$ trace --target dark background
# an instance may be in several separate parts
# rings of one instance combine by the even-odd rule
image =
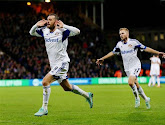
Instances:
[[[130,28],[143,27],[162,28],[164,28],[165,26],[165,19],[164,17],[165,13],[165,9],[164,2],[160,2],[159,0],[134,0],[130,1],[120,0],[105,0],[104,9],[104,13],[105,29],[117,29],[121,27],[126,27]]]
[[[164,0],[162,3],[160,0],[133,0],[129,1],[125,0],[104,0],[104,29],[107,30],[116,30],[120,28],[120,27],[135,28],[142,28],[146,27],[159,28],[165,28],[165,17],[164,19],[165,11],[165,4]],[[90,6],[91,3],[96,3],[96,2],[87,1],[89,2],[84,1],[76,1],[68,2],[60,1],[62,2],[57,1],[59,2],[61,6],[59,7],[63,8],[67,8],[68,11],[72,9],[78,7],[76,6],[78,3],[82,4],[85,2],[88,4],[89,4],[89,16],[91,12],[91,19],[92,17],[92,6]],[[0,10],[4,10],[3,11],[6,9],[7,11],[11,10],[9,9],[14,7],[12,6],[17,4],[15,3],[22,2],[23,4],[23,1],[13,1],[15,0],[9,1],[11,0],[4,1],[0,0]],[[97,16],[98,25],[100,22],[100,10],[98,2],[97,1],[97,13],[96,13],[98,17]],[[31,3],[34,0],[30,0]],[[19,12],[19,8],[17,8],[18,10]]]

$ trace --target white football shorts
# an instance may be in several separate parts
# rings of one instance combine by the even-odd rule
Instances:
[[[49,72],[54,78],[55,79],[59,82],[57,83],[61,83],[64,79],[68,79],[67,74],[67,73],[69,69],[69,63],[67,62],[62,62],[57,64],[50,70],[52,71]]]
[[[150,75],[154,75],[159,76],[160,74],[160,68],[156,66],[151,66]]]
[[[139,77],[138,76],[141,70],[141,68],[133,68],[128,71],[125,71],[128,77],[131,76]]]

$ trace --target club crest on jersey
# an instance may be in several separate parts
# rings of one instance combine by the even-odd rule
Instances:
[[[131,43],[130,45],[129,43],[128,47],[132,47]]]
[[[58,32],[56,32],[55,35],[57,36],[61,33]]]

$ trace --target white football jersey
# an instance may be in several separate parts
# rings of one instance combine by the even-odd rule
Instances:
[[[142,52],[145,48],[146,50],[146,46],[145,46],[139,42],[139,41],[135,39],[130,39],[130,37],[127,41],[127,43],[122,42],[124,41],[119,41],[116,46],[113,50],[113,53],[116,54],[122,53],[121,54],[123,61],[123,63],[125,71],[129,71],[136,68],[136,69],[139,68],[141,69],[141,63],[138,57],[137,58],[137,54],[138,48],[142,50]]]
[[[50,29],[46,27],[42,27],[44,28],[37,28],[36,31],[40,36],[44,37],[46,49],[48,56],[48,57],[50,64],[51,70],[57,63],[62,62],[70,62],[70,58],[68,57],[67,50],[68,41],[68,37],[71,36],[70,33],[70,31],[66,29],[62,28],[61,29],[57,29],[53,32],[50,32]]]
[[[150,71],[150,75],[160,75],[160,65],[158,64],[161,64],[161,60],[157,57],[153,57],[149,60],[151,60],[151,66]]]
[[[161,64],[161,60],[157,57],[152,57],[151,60],[151,66],[158,67],[160,67],[159,63],[160,64]]]

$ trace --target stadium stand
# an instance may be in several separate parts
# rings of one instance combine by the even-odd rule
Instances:
[[[53,4],[45,5],[45,3],[33,4],[32,6],[28,6],[22,2],[15,4],[14,2],[9,5],[10,9],[8,10],[2,5],[6,3],[1,4],[0,13],[0,42],[0,48],[5,54],[0,56],[1,62],[0,75],[1,79],[16,79],[20,78],[24,79],[29,78],[43,78],[50,70],[49,64],[46,52],[43,38],[31,37],[29,33],[30,28],[39,20],[43,18],[46,18],[49,13],[57,13],[62,21],[67,24],[72,25],[78,27],[81,31],[80,35],[76,36],[73,38],[69,38],[68,51],[69,56],[71,60],[70,64],[70,68],[68,73],[68,77],[72,78],[101,77],[114,77],[115,72],[120,68],[122,76],[125,76],[123,69],[120,62],[122,60],[116,61],[111,60],[105,61],[105,65],[98,67],[95,63],[96,59],[104,55],[110,51],[114,45],[109,43],[105,34],[99,27],[94,25],[88,24],[86,19],[74,10],[76,13],[71,13],[64,9],[59,9]],[[142,64],[142,69],[148,70],[144,68]],[[146,76],[145,72],[140,76],[144,75]],[[14,9],[18,7],[20,9]]]
[[[64,21],[66,24],[73,25],[81,29],[81,34],[73,38],[69,38],[68,53],[71,59],[70,65],[70,69],[68,75],[70,77],[77,77],[75,78],[84,77],[98,77],[113,76],[114,72],[115,71],[108,67],[115,65],[113,61],[111,64],[107,63],[100,70],[95,64],[96,58],[99,57],[108,52],[108,48],[107,44],[104,39],[104,36],[101,30],[97,28],[94,28],[85,24],[84,19],[80,19],[78,15],[69,14],[64,12],[60,12],[59,10],[53,9],[53,5],[49,8],[40,8],[41,4],[31,7],[27,6],[23,6],[17,10],[12,9],[8,11],[4,9],[4,12],[0,12],[0,16],[1,22],[0,29],[2,29],[0,41],[1,41],[0,45],[3,52],[9,55],[1,58],[5,62],[7,69],[9,62],[15,62],[17,65],[18,71],[21,70],[20,75],[16,75],[13,70],[9,68],[8,76],[2,75],[1,77],[2,79],[31,78],[43,78],[50,69],[44,44],[44,40],[41,38],[31,37],[29,34],[29,30],[34,23],[43,18],[47,17],[47,15],[55,10],[57,14],[59,14],[60,19]],[[6,62],[6,58],[8,61]]]

